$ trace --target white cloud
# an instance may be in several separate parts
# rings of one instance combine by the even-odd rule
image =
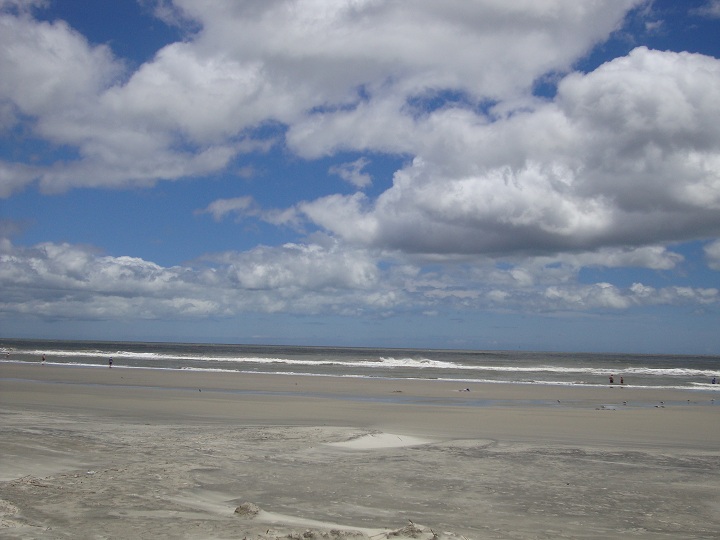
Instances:
[[[91,47],[85,38],[61,21],[52,23],[38,22],[24,16],[3,15],[0,11],[0,71],[4,74],[0,81],[0,98],[10,101],[21,113],[39,117],[39,133],[52,137],[53,133],[44,133],[44,121],[64,117],[71,123],[77,122],[77,118],[69,118],[79,113],[78,106],[92,100],[122,74],[124,67],[114,60],[108,47],[102,46]],[[56,142],[70,142],[59,138]]]
[[[0,193],[6,197],[35,179],[40,179],[41,188],[48,192],[59,192],[77,186],[103,187],[133,184],[150,185],[158,180],[203,174],[221,169],[237,151],[232,145],[200,146],[177,151],[179,138],[167,130],[152,115],[149,122],[129,106],[114,108],[112,98],[126,70],[106,46],[92,46],[79,34],[61,21],[50,23],[38,22],[24,16],[16,17],[6,14],[0,16],[0,98],[5,105],[4,109],[36,119],[33,128],[36,136],[60,146],[68,145],[77,149],[78,159],[59,160],[48,166],[35,165],[31,168],[18,163],[3,162]],[[3,114],[5,124],[19,122],[18,117]]]
[[[0,0],[0,11],[4,11],[17,13],[25,15],[30,14],[35,9],[45,7],[48,5],[49,0]]]
[[[239,214],[240,216],[253,215],[257,213],[257,206],[254,200],[251,196],[247,196],[228,199],[220,199],[212,202],[204,209],[194,212],[198,214],[208,213],[212,215],[215,221],[219,221],[229,214]]]
[[[234,215],[237,222],[247,218],[256,218],[268,223],[278,226],[286,226],[301,229],[302,225],[301,220],[295,208],[282,209],[262,209],[252,196],[245,196],[228,199],[218,199],[210,203],[207,207],[194,211],[195,215],[212,214],[214,221],[220,221],[229,215]]]
[[[131,74],[106,46],[93,46],[63,22],[45,23],[11,13],[18,2],[3,2],[0,23],[0,101],[33,118],[34,135],[77,151],[75,156],[37,168],[43,190],[54,193],[78,186],[154,185],[155,181],[210,174],[222,170],[240,150],[247,130],[267,122],[279,122],[290,129],[288,141],[305,156],[323,147],[320,122],[344,118],[344,111],[355,109],[365,113],[353,130],[361,137],[370,130],[387,129],[379,142],[392,152],[408,124],[402,112],[409,98],[444,89],[462,91],[476,100],[526,97],[535,79],[549,71],[566,71],[578,57],[619,26],[626,11],[641,0],[619,0],[610,4],[567,1],[509,3],[489,0],[473,3],[366,1],[323,2],[292,0],[259,3],[224,0],[205,2],[177,0],[173,3],[155,2],[156,12],[166,20],[192,19],[199,27],[183,42],[170,44]],[[30,181],[25,175],[15,175],[5,181],[0,193],[12,193]],[[345,136],[336,145],[355,144]],[[367,178],[355,175],[354,181],[366,183]]]
[[[348,197],[337,195],[328,196],[315,201],[298,204],[298,209],[315,223],[331,231],[348,242],[370,245],[377,234],[378,224],[376,218],[365,208],[369,206],[369,198],[360,192]]]
[[[575,309],[584,310],[598,308],[623,309],[630,306],[630,300],[626,297],[612,285],[607,283],[599,283],[592,286],[569,288],[549,287],[545,293],[547,298],[555,302],[566,306],[567,309]]]
[[[720,270],[720,240],[716,240],[704,246],[705,255],[708,261],[708,266],[715,270]]]
[[[419,157],[395,174],[393,186],[374,201],[361,200],[357,195],[327,197],[301,207],[312,221],[343,238],[376,247],[423,253],[472,253],[549,252],[625,245],[633,246],[696,238],[720,232],[720,121],[720,60],[699,55],[652,51],[639,47],[627,57],[617,59],[588,74],[574,73],[560,82],[557,99],[488,123],[466,111],[440,111],[418,121],[401,139],[415,144]],[[342,133],[324,130],[326,138],[342,139]],[[348,226],[347,219],[360,224],[357,229]]]
[[[659,271],[673,269],[684,260],[682,256],[659,246],[649,246],[635,249],[619,248],[605,248],[590,252],[566,253],[550,256],[491,258],[475,259],[473,262],[474,270],[468,279],[469,282],[489,284],[487,286],[522,290],[534,287],[562,287],[575,284],[581,271],[587,268],[642,268]]]
[[[712,18],[720,18],[720,0],[707,0],[705,4],[699,7],[692,10],[693,13],[700,16]]]
[[[7,240],[0,244],[0,280],[4,292],[0,307],[4,316],[25,315],[53,319],[63,318],[119,320],[134,319],[231,317],[240,313],[285,311],[296,313],[374,314],[379,316],[413,307],[426,311],[453,309],[481,309],[546,313],[561,311],[625,310],[643,305],[695,305],[700,307],[720,304],[720,291],[715,288],[674,287],[656,288],[637,283],[626,289],[608,283],[582,284],[577,281],[578,263],[544,258],[520,260],[502,270],[493,259],[468,261],[466,265],[435,265],[431,271],[394,257],[381,257],[376,253],[346,247],[327,238],[323,243],[259,247],[243,253],[230,252],[208,257],[190,266],[164,267],[138,258],[104,256],[87,247],[47,243],[30,248],[15,247]]]
[[[0,247],[0,278],[4,293],[0,306],[0,311],[49,318],[96,318],[100,319],[224,317],[243,312],[272,312],[280,310],[303,313],[314,312],[321,309],[337,312],[350,309],[361,310],[366,306],[376,306],[383,290],[374,261],[362,252],[344,251],[332,246],[290,244],[276,248],[257,248],[245,253],[227,253],[205,261],[206,265],[165,267],[137,258],[102,256],[87,248],[65,244],[44,243],[31,248],[18,248],[6,241]]]
[[[38,177],[40,173],[36,167],[26,165],[22,163],[16,163],[4,162],[0,160],[0,198],[4,198],[8,197]]]
[[[277,248],[259,247],[244,253],[228,253],[222,256],[213,257],[213,261],[221,263],[228,273],[229,279],[243,289],[287,291],[300,289],[308,292],[326,289],[349,290],[356,289],[367,290],[377,285],[378,271],[373,260],[363,252],[339,249],[336,245],[328,248],[317,245],[286,244]]]
[[[371,163],[367,158],[360,158],[355,161],[334,166],[329,169],[329,173],[337,175],[344,180],[358,188],[364,188],[370,186],[372,183],[372,177],[367,173],[362,172],[365,167]]]
[[[370,90],[389,84],[408,95],[427,88],[460,88],[474,94],[501,96],[526,86],[546,71],[567,69],[575,59],[619,25],[627,9],[639,2],[628,0],[610,4],[573,2],[566,0],[509,3],[496,1],[437,3],[430,0],[407,2],[377,1],[349,1],[323,2],[305,0],[253,3],[228,0],[209,3],[179,0],[175,3],[187,14],[202,24],[203,29],[197,41],[206,50],[229,50],[238,58],[263,58],[271,75],[276,73],[300,83],[298,90],[306,86],[318,92],[319,104],[336,104],[355,99],[354,91],[360,85],[369,85]]]
[[[229,137],[237,135],[243,128],[273,117],[274,113],[269,104],[275,97],[267,84],[260,61],[239,61],[217,51],[213,54],[207,54],[191,43],[174,43],[161,49],[152,61],[141,66],[124,85],[111,88],[101,96],[100,107],[114,115],[122,114],[126,123],[163,132],[180,132],[197,144],[223,143]]]
[[[671,270],[684,260],[683,255],[670,251],[665,246],[643,246],[636,248],[605,248],[592,252],[580,254],[564,254],[557,257],[557,259],[571,264],[576,268],[591,266],[613,268],[646,268],[654,270]]]

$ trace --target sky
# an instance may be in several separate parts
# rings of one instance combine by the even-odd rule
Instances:
[[[29,338],[683,354],[720,354],[720,0],[445,0],[0,0],[0,337]]]

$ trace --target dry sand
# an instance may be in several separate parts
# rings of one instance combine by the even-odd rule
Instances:
[[[514,539],[539,538],[720,538],[720,398],[715,406],[712,392],[645,390],[620,386],[591,388],[509,385],[472,385],[467,392],[455,383],[267,375],[254,375],[6,364],[0,364],[0,538],[329,538]]]

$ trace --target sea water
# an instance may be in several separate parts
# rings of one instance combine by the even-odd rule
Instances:
[[[408,379],[433,379],[472,383],[567,385],[608,385],[611,374],[618,385],[621,378],[626,386],[710,390],[720,391],[720,384],[711,384],[714,377],[720,382],[720,356],[663,355],[491,351],[358,348],[205,344],[70,341],[0,339],[0,362],[40,363],[45,354],[47,364],[106,367],[111,357],[115,368],[129,367],[164,370],[184,370],[250,373],[275,373],[321,376]]]

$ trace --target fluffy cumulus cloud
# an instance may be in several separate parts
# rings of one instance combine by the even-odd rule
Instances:
[[[6,2],[0,18],[0,102],[4,104],[4,127],[20,114],[35,118],[33,135],[76,150],[76,159],[63,159],[25,172],[5,163],[1,193],[6,196],[37,178],[46,191],[62,191],[75,186],[149,185],[159,180],[209,174],[223,169],[241,149],[248,130],[272,120],[288,127],[295,149],[307,155],[320,143],[307,131],[348,109],[365,115],[357,135],[402,120],[407,99],[446,89],[464,92],[476,100],[522,97],[536,78],[549,71],[568,69],[574,60],[619,25],[625,12],[638,0],[620,0],[610,3],[580,3],[569,1],[505,3],[488,0],[476,3],[454,2],[440,6],[434,2],[357,1],[325,2],[298,0],[257,3],[232,1],[196,2],[180,0],[162,4],[164,14],[171,8],[182,18],[192,20],[200,29],[185,42],[170,44],[158,51],[154,58],[131,73],[107,46],[92,44],[65,23],[38,22]],[[382,122],[376,116],[389,112]],[[354,144],[343,138],[339,144]]]
[[[0,70],[3,74],[0,84],[0,101],[4,109],[2,131],[11,133],[24,117],[33,119],[31,136],[58,146],[66,146],[75,150],[76,159],[61,159],[44,166],[34,164],[30,166],[9,162],[2,163],[0,195],[8,196],[29,181],[40,180],[42,190],[56,192],[79,186],[102,187],[135,183],[152,183],[158,180],[205,173],[222,168],[236,151],[229,143],[217,145],[195,145],[184,151],[177,149],[183,139],[163,128],[161,117],[142,117],[143,111],[131,106],[118,105],[115,95],[119,89],[131,86],[122,82],[127,70],[122,62],[115,58],[107,45],[93,46],[82,36],[62,21],[50,23],[36,21],[25,15],[0,14]]]
[[[416,149],[419,156],[410,165],[396,173],[393,186],[375,201],[359,204],[358,196],[331,196],[302,206],[309,218],[326,229],[355,242],[416,252],[486,253],[553,251],[619,245],[633,245],[717,235],[720,230],[720,130],[717,112],[720,108],[720,60],[699,55],[653,51],[640,47],[625,57],[614,60],[587,74],[572,73],[560,82],[556,98],[491,122],[465,111],[443,110],[419,121]],[[343,128],[326,136],[342,141]],[[348,228],[346,215],[361,226]],[[423,127],[434,136],[423,138]]]
[[[253,218],[311,233],[301,242],[205,256],[190,265],[166,267],[132,257],[108,257],[79,246],[45,243],[25,248],[2,243],[3,312],[79,318],[229,316],[244,310],[352,313],[419,307],[429,313],[449,306],[533,311],[618,309],[657,304],[718,304],[718,289],[580,282],[580,271],[589,267],[674,270],[684,258],[665,247],[672,242],[712,239],[704,249],[711,268],[720,269],[720,188],[720,59],[639,47],[588,72],[572,71],[577,61],[621,26],[627,13],[643,0],[583,1],[347,0],[195,1],[156,2],[159,16],[194,29],[184,41],[165,45],[146,63],[132,69],[106,45],[93,44],[63,21],[43,22],[32,18],[32,3],[2,0],[0,12],[0,132],[10,140],[21,130],[24,137],[64,149],[62,158],[34,162],[6,157],[0,164],[0,197],[11,197],[37,182],[42,192],[55,193],[78,187],[152,186],[160,181],[220,174],[240,155],[277,145],[296,159],[311,160],[343,155],[327,172],[341,181],[336,193],[265,210],[248,194],[218,199],[195,213],[216,220]],[[408,158],[393,174],[392,185],[373,194],[369,160],[364,153]],[[533,94],[533,87],[547,75],[558,82],[552,98]],[[261,134],[267,125],[275,127],[272,140]]]

